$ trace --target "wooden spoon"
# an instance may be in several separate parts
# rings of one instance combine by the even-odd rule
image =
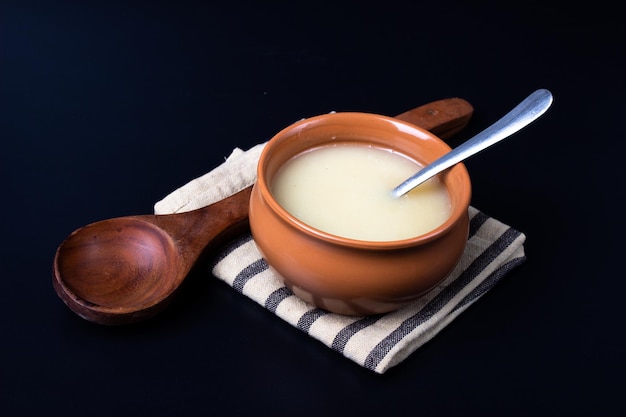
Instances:
[[[121,217],[93,223],[73,231],[59,246],[54,257],[53,272],[53,287],[58,295],[72,311],[86,320],[103,325],[118,325],[134,323],[149,318],[165,308],[189,272],[214,248],[246,230],[248,226],[248,209],[251,186],[214,204],[189,212],[165,215],[145,215]],[[466,101],[459,98],[449,98],[427,104],[401,114],[395,117],[426,129],[445,140],[465,127],[473,114],[473,107]]]

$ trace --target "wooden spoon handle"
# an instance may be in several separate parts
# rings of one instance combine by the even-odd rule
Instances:
[[[466,127],[473,114],[473,108],[471,104],[465,100],[460,98],[448,98],[429,103],[405,112],[396,116],[396,118],[413,124],[431,132],[444,140],[449,138]]]
[[[248,228],[248,209],[252,187],[252,185],[228,197],[209,205],[192,211],[166,215],[150,215],[150,222],[169,232],[179,246],[181,261],[189,269],[195,264],[201,262],[206,254],[235,237]]]

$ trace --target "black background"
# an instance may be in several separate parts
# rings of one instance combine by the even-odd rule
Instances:
[[[17,1],[0,3],[0,173],[2,201],[2,264],[0,302],[0,413],[4,416],[63,415],[274,415],[421,415],[532,415],[623,415],[624,363],[623,321],[624,175],[623,167],[625,50],[621,15],[600,2],[553,5],[547,2],[431,1],[278,2]],[[136,327],[106,328],[79,319],[56,297],[50,280],[55,248],[71,231],[93,221],[122,215],[152,213],[154,202],[221,163],[234,147],[248,149],[300,118],[333,111],[363,111],[394,115],[432,100],[460,96],[475,105],[475,116],[453,145],[486,127],[538,87],[551,90],[556,100],[546,115],[511,139],[466,161],[473,181],[473,206],[527,234],[526,261],[433,339],[383,376],[367,371],[297,330],[211,276],[191,276],[177,301],[163,314]]]

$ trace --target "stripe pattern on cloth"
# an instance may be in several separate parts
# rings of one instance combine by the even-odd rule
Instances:
[[[368,369],[381,374],[401,362],[440,331],[497,283],[507,272],[523,263],[526,259],[524,249],[525,235],[476,209],[470,206],[470,234],[464,254],[454,270],[439,285],[411,304],[396,311],[380,315],[356,317],[334,314],[318,308],[301,300],[286,287],[261,256],[251,235],[246,234],[226,247],[211,266],[213,275],[272,312],[290,324],[347,358]]]

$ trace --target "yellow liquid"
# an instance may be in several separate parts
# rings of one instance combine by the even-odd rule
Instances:
[[[391,196],[391,190],[423,167],[404,156],[384,149],[363,145],[338,144],[314,149],[292,158],[276,173],[270,188],[274,197],[282,207],[295,217],[313,227],[331,234],[353,239],[369,241],[387,241],[400,240],[419,236],[436,228],[446,221],[451,211],[449,196],[437,178],[432,178],[398,199]]]

